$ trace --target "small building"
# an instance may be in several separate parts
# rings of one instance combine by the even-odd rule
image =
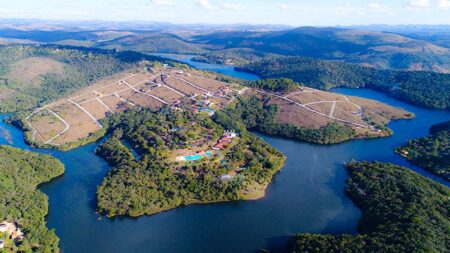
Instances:
[[[232,138],[236,138],[237,136],[237,134],[233,131],[229,130],[225,130],[223,134],[224,137]]]
[[[0,249],[3,249],[5,245],[4,246],[4,241],[0,239]]]

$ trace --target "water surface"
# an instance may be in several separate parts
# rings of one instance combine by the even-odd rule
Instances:
[[[418,172],[448,186],[449,184],[417,167],[412,166],[403,159],[393,153],[393,148],[403,143],[408,139],[427,135],[429,126],[450,119],[450,113],[446,112],[421,108],[404,103],[378,92],[367,90],[334,89],[334,91],[346,94],[376,99],[394,106],[398,106],[417,114],[417,119],[392,122],[390,126],[395,132],[394,136],[388,138],[352,141],[336,145],[322,146],[303,143],[260,135],[268,142],[285,154],[288,158],[282,172],[276,175],[263,200],[255,201],[187,206],[151,216],[136,218],[121,217],[113,219],[102,218],[95,213],[95,191],[110,168],[101,158],[94,155],[94,151],[98,143],[94,143],[66,152],[30,148],[23,141],[23,135],[21,131],[1,121],[0,126],[0,144],[12,145],[16,147],[54,155],[65,164],[66,172],[63,176],[39,188],[49,196],[49,204],[48,226],[55,229],[61,240],[62,251],[66,253],[79,252],[92,253],[129,252],[254,252],[262,248],[281,248],[286,242],[287,236],[299,232],[326,233],[355,233],[360,212],[343,192],[347,175],[342,164],[352,159],[392,162],[409,167]],[[1,120],[8,115],[0,115]],[[241,75],[233,70],[233,74]],[[199,63],[193,63],[197,68]]]

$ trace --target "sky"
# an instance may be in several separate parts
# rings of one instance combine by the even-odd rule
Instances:
[[[315,0],[311,1],[297,0],[228,0],[224,1],[212,0],[0,0],[0,18],[78,20],[145,21],[169,22],[178,24],[193,23],[224,24],[238,23],[261,24],[283,24],[296,26],[313,25],[317,26],[348,25],[387,24],[393,25],[400,24],[450,24],[450,0],[337,0]]]

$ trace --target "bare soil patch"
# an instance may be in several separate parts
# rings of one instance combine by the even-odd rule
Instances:
[[[67,121],[70,126],[70,129],[52,142],[58,145],[76,141],[82,138],[86,137],[90,134],[95,132],[101,128],[87,115],[87,114],[77,107],[68,101],[65,101],[53,107],[50,108],[65,120]]]
[[[105,118],[108,111],[99,101],[95,100],[91,100],[91,101],[84,103],[81,106],[85,109],[91,114],[98,120]]]
[[[65,124],[47,110],[43,110],[33,115],[29,120],[29,122],[38,133],[35,137],[37,141],[41,141],[44,142],[52,138],[65,129]]]

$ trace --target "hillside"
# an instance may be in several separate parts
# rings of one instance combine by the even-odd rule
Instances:
[[[322,144],[338,143],[352,139],[381,137],[391,135],[392,131],[384,126],[394,119],[405,119],[413,117],[413,115],[399,108],[394,108],[384,104],[371,100],[348,96],[302,87],[287,79],[270,79],[250,83],[246,85],[254,88],[245,90],[245,95],[238,97],[237,102],[229,107],[225,108],[214,115],[216,121],[230,129],[251,130],[267,134],[280,136],[296,140]]]
[[[275,55],[310,57],[329,60],[336,60],[384,69],[388,68],[408,70],[431,70],[437,72],[450,72],[450,49],[441,45],[446,42],[431,36],[425,38],[420,32],[401,35],[394,33],[357,29],[302,27],[287,30],[273,29],[244,29],[246,26],[226,29],[217,29],[213,26],[195,27],[181,27],[177,28],[173,25],[166,29],[157,29],[152,31],[135,29],[131,30],[123,29],[118,30],[102,29],[78,31],[64,30],[50,30],[42,31],[35,29],[28,30],[0,29],[0,33],[4,38],[26,40],[56,44],[78,46],[89,46],[112,49],[129,50],[157,53],[178,53],[201,54],[212,62],[223,62],[231,64],[244,64],[265,56],[271,57]],[[437,34],[433,36],[444,36]]]
[[[166,33],[152,32],[143,33],[130,35],[112,40],[109,40],[105,42],[101,42],[96,44],[97,47],[105,48],[109,49],[130,50],[142,52],[163,53],[181,53],[196,54],[204,52],[204,51],[200,46],[190,42],[185,41],[179,37],[175,35]]]
[[[414,104],[433,108],[446,109],[450,108],[450,74],[445,74],[422,71],[401,71],[383,70],[340,62],[332,61],[316,60],[311,58],[299,57],[286,57],[282,58],[276,58],[245,65],[238,69],[256,74],[263,78],[289,78],[313,88],[327,89],[335,87],[347,87],[356,88],[365,87],[381,91],[398,98]]]
[[[450,231],[449,208],[450,190],[445,187],[407,169],[392,164],[360,162],[352,162],[346,165],[349,176],[346,186],[346,192],[362,212],[357,235],[335,235],[299,234],[292,237],[289,252],[378,252],[448,252],[450,248]]]
[[[429,136],[408,141],[405,145],[397,148],[396,152],[415,164],[424,168],[429,171],[442,177],[450,182],[450,121],[444,123],[438,124],[431,127]]]
[[[449,49],[437,46],[425,41],[412,39],[407,37],[391,33],[359,30],[351,29],[329,28],[302,27],[291,30],[270,32],[222,32],[196,36],[193,41],[200,43],[216,46],[221,49],[238,48],[250,48],[261,52],[279,54],[289,56],[299,56],[338,60],[381,68],[386,68],[416,70],[430,70],[448,72],[450,67]]]
[[[47,102],[61,97],[69,93],[86,86],[105,77],[110,76],[123,71],[136,68],[140,60],[151,60],[160,58],[142,55],[138,53],[126,52],[120,52],[96,49],[55,46],[34,46],[26,45],[22,46],[14,45],[0,47],[0,112],[14,112],[19,110],[30,109]]]
[[[5,146],[0,146],[0,175],[1,181],[0,192],[1,196],[0,205],[0,222],[16,222],[24,234],[22,240],[10,240],[9,238],[5,240],[6,236],[0,232],[1,239],[5,241],[5,247],[1,252],[58,252],[59,240],[54,231],[50,230],[46,227],[45,217],[48,211],[48,197],[36,189],[38,185],[47,182],[64,173],[64,166],[57,160],[49,156],[32,153]]]
[[[227,135],[221,126],[213,122],[207,115],[194,113],[187,111],[141,109],[137,108],[112,116],[107,119],[112,136],[97,149],[97,153],[103,157],[114,167],[97,190],[98,211],[109,216],[122,215],[138,216],[153,214],[180,206],[192,204],[259,199],[265,195],[265,190],[274,175],[283,166],[284,156],[274,148],[250,133],[242,132],[238,135]],[[125,146],[123,142],[128,142],[137,152],[140,158],[134,157],[130,149]]]

